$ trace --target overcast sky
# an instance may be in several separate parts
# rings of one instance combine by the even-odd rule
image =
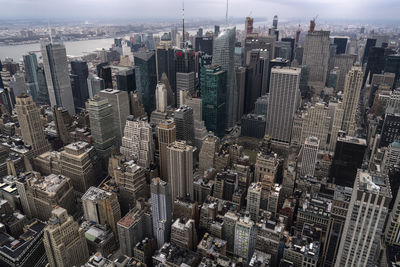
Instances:
[[[77,18],[82,19],[89,18],[114,18],[123,19],[176,18],[181,17],[182,0],[0,0],[0,18]],[[259,18],[264,17],[271,21],[273,15],[277,13],[280,18],[302,18],[307,19],[318,14],[320,19],[388,20],[400,20],[400,0],[229,0],[229,16],[237,18],[244,17],[248,15]],[[226,0],[185,0],[185,15],[186,19],[195,18],[225,18]]]

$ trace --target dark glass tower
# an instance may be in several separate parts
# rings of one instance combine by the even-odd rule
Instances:
[[[155,109],[155,91],[157,83],[156,70],[155,53],[152,51],[145,52],[139,52],[134,54],[135,65],[135,69],[136,87],[139,92],[146,113],[150,116],[152,111]]]
[[[30,53],[28,54],[23,56],[24,66],[25,64],[25,70],[27,82],[27,86],[32,97],[35,102],[37,102],[37,95],[39,90],[37,72],[38,65],[37,60],[36,54],[34,53]]]
[[[394,54],[392,55],[388,55],[386,59],[385,66],[385,72],[395,73],[395,80],[392,88],[394,89],[400,87],[400,54]]]
[[[135,69],[130,68],[128,69],[119,71],[117,75],[116,74],[117,84],[118,90],[130,92],[134,92],[136,89],[135,70]]]
[[[202,105],[202,111],[203,119],[205,123],[207,130],[212,131],[218,136],[224,136],[224,131],[226,119],[226,101],[227,79],[227,73],[219,66],[206,66],[201,69],[201,78],[200,85],[201,89]]]
[[[113,88],[112,81],[112,76],[111,67],[109,67],[107,62],[103,62],[105,63],[101,63],[96,66],[97,70],[97,73],[98,77],[103,79],[105,88]]]
[[[211,37],[196,37],[195,42],[195,51],[198,52],[200,51],[206,53],[204,54],[212,55],[213,51],[213,38]]]
[[[335,37],[334,40],[334,44],[338,45],[337,46],[336,50],[336,54],[345,54],[346,52],[347,43],[348,39],[343,37]]]
[[[74,101],[75,108],[78,112],[85,109],[85,103],[89,98],[88,86],[87,82],[88,74],[88,67],[86,62],[82,61],[71,61],[71,77],[72,89]]]

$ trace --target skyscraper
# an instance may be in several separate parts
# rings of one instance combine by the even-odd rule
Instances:
[[[85,108],[85,102],[89,99],[88,82],[87,84],[88,74],[88,64],[84,61],[79,61],[75,60],[70,62],[71,66],[71,75],[72,91],[74,102],[75,108],[78,112]]]
[[[226,71],[226,82],[227,86],[226,95],[226,123],[225,127],[228,128],[232,127],[237,121],[238,93],[236,89],[235,75],[234,64],[234,54],[236,34],[236,28],[231,28],[233,29],[228,29],[221,33],[215,38],[214,43],[213,52],[212,65],[218,65],[222,67],[222,70]]]
[[[345,54],[346,52],[347,43],[348,39],[347,37],[334,37],[334,44],[338,45],[337,46],[336,51],[337,56],[339,54]]]
[[[274,29],[277,29],[278,27],[278,17],[276,14],[273,18],[273,25]]]
[[[157,84],[156,93],[156,110],[160,112],[166,112],[167,104],[167,90],[165,84],[161,83],[159,83]]]
[[[300,76],[300,68],[273,68],[271,71],[270,90],[269,99],[270,100],[268,108],[266,134],[271,136],[272,140],[283,143],[288,144],[290,143],[293,116],[299,104],[300,92],[299,88]]]
[[[167,149],[168,145],[176,141],[176,127],[173,121],[172,120],[168,120],[166,121],[162,121],[157,127],[157,131],[159,151],[159,168],[160,176],[164,181],[168,181],[168,164],[167,160],[168,154],[168,150]]]
[[[353,67],[346,76],[344,88],[343,106],[344,112],[343,120],[342,125],[342,130],[348,134],[354,136],[356,128],[356,123],[355,118],[357,109],[359,102],[363,76],[362,72],[361,67]]]
[[[308,66],[310,71],[309,78],[309,84],[318,86],[319,87],[323,87],[326,82],[326,78],[328,70],[329,50],[330,42],[329,37],[330,31],[313,31],[307,33],[304,48],[303,58],[302,63]]]
[[[226,108],[227,72],[223,70],[221,66],[206,66],[201,69],[201,79],[200,84],[202,100],[202,116],[204,120],[206,127],[208,131],[213,131],[217,136],[221,136],[224,134],[224,130],[226,123]]]
[[[42,123],[39,110],[36,105],[33,101],[32,97],[24,94],[17,97],[15,109],[18,116],[18,120],[21,128],[22,137],[25,143],[32,146],[33,151],[36,156],[50,150],[50,145],[45,137]]]
[[[253,33],[253,26],[254,18],[248,17],[246,17],[245,22],[245,28],[246,36]]]
[[[262,186],[260,182],[256,183],[253,183],[249,186],[247,196],[247,202],[246,211],[250,213],[250,218],[254,221],[258,221],[259,215],[261,196]]]
[[[339,71],[337,82],[336,86],[335,91],[343,91],[345,82],[346,76],[350,70],[351,70],[356,59],[356,55],[342,54],[338,55],[336,55],[333,60],[333,67],[338,67]]]
[[[172,216],[172,202],[170,190],[170,187],[167,182],[163,181],[158,178],[154,178],[150,185],[151,197],[152,209],[153,229],[153,233],[157,241],[158,249],[165,243],[169,241],[171,232]]]
[[[303,146],[302,165],[301,164],[300,174],[304,176],[309,176],[313,177],[314,175],[315,167],[317,162],[318,148],[319,150],[320,141],[317,137],[313,137],[311,136],[306,139]]]
[[[152,129],[149,123],[144,119],[134,119],[132,115],[127,117],[124,135],[122,139],[122,145],[120,148],[120,152],[125,156],[127,160],[135,160],[139,166],[145,168],[149,168],[154,161],[154,145],[152,133]]]
[[[109,104],[108,99],[103,98],[96,96],[89,100],[86,105],[86,108],[89,114],[89,119],[91,128],[91,132],[94,142],[94,146],[98,152],[101,157],[107,161],[111,153],[111,150],[115,148],[115,133],[113,119],[113,115],[112,106]]]
[[[87,81],[88,85],[89,98],[93,98],[96,94],[102,90],[104,90],[104,81],[103,79],[98,77],[91,74],[88,77]]]
[[[179,140],[183,140],[187,142],[188,144],[193,145],[194,143],[194,125],[193,110],[191,107],[184,105],[174,111],[174,120],[176,127],[176,139]]]
[[[90,187],[82,197],[82,203],[84,214],[84,218],[88,221],[95,222],[98,224],[104,225],[106,224],[110,226],[115,235],[117,235],[117,223],[121,218],[121,212],[119,202],[116,194],[112,192],[108,192],[96,187]]]
[[[88,248],[84,234],[84,230],[79,227],[78,223],[74,221],[73,217],[69,215],[65,209],[57,206],[52,212],[52,217],[44,230],[44,240],[43,240],[50,267],[71,266],[79,266],[86,263],[89,257]]]
[[[61,106],[66,108],[71,115],[75,114],[75,109],[73,96],[69,74],[67,62],[66,50],[64,45],[60,43],[41,43],[41,51],[42,55],[47,85],[49,93],[50,102],[51,106]]]
[[[114,132],[117,141],[120,146],[121,142],[121,139],[124,133],[125,123],[126,125],[126,120],[130,113],[130,108],[128,92],[124,91],[110,89],[106,89],[99,92],[99,96],[107,99],[112,108],[113,112],[113,118],[112,120],[114,124],[114,130],[117,132]]]
[[[35,102],[37,101],[37,97],[39,89],[37,72],[38,66],[37,57],[35,53],[29,53],[23,56],[23,57],[28,89],[30,94]],[[2,87],[1,84],[0,87]]]
[[[187,197],[188,195],[192,200],[193,196],[193,151],[194,153],[193,146],[187,145],[185,141],[175,141],[168,146],[167,154],[168,168],[168,181],[170,184],[171,190],[171,194],[174,201],[177,198]]]
[[[256,238],[256,230],[255,223],[247,216],[242,217],[236,222],[234,236],[234,254],[238,255],[238,256],[244,258],[242,259],[249,260],[252,256],[254,251]]]
[[[388,177],[384,175],[370,172],[359,169],[355,180],[354,187],[349,206],[343,231],[343,235],[340,242],[337,258],[335,266],[339,267],[356,266],[374,266],[380,250],[381,238],[383,234],[385,221],[389,211],[389,206],[392,196]]]
[[[127,68],[123,70],[121,70],[119,71],[116,76],[117,82],[117,86],[118,90],[123,91],[132,92],[136,90],[135,70],[136,69],[131,68]]]
[[[152,111],[155,109],[155,91],[157,83],[156,70],[156,65],[154,52],[150,51],[146,52],[139,52],[134,54],[135,65],[135,69],[136,87],[139,92],[141,100],[144,106],[146,113],[150,116]]]

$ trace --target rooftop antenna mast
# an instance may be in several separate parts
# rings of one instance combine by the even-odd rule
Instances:
[[[182,13],[183,27],[183,31],[182,35],[183,33],[182,42],[183,40],[182,48],[184,48],[185,44],[185,28],[184,13],[184,0],[182,2]]]
[[[227,0],[226,3],[226,26],[228,26],[228,10],[229,0]]]
[[[48,27],[50,39],[50,43],[52,44],[53,42],[52,37],[50,25],[48,20]]]

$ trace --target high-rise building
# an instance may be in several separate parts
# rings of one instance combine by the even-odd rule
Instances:
[[[85,264],[89,257],[88,248],[84,234],[84,230],[79,227],[78,223],[74,221],[73,217],[69,215],[65,209],[57,206],[52,212],[52,216],[48,224],[44,230],[44,240],[43,240],[50,267],[73,266],[79,266]]]
[[[49,93],[46,80],[45,73],[43,66],[39,66],[37,69],[38,85],[38,91],[37,100],[38,104],[49,105],[50,105]]]
[[[40,173],[29,173],[26,175],[22,175],[16,183],[18,192],[21,197],[21,204],[23,208],[24,214],[45,221],[49,219],[53,208],[57,205],[66,209],[71,213],[75,213],[75,202],[72,184],[70,178],[60,175],[51,174],[45,177],[40,177]]]
[[[139,52],[134,54],[135,65],[135,69],[136,87],[139,92],[141,100],[143,104],[146,113],[150,116],[151,112],[155,109],[155,91],[157,83],[155,54],[152,50],[147,52]]]
[[[178,140],[185,141],[190,145],[194,145],[194,127],[193,110],[191,107],[184,105],[174,111],[174,120],[176,127],[176,139]]]
[[[400,87],[400,54],[394,54],[392,55],[388,55],[386,59],[385,66],[385,72],[394,73],[395,75],[395,80],[393,84],[392,88],[396,88]]]
[[[134,119],[133,116],[128,116],[126,123],[124,134],[122,141],[122,145],[120,149],[121,154],[123,154],[127,160],[135,160],[139,166],[145,168],[149,168],[150,164],[154,163],[154,145],[152,133],[152,129],[150,125],[147,121],[147,119]]]
[[[270,91],[269,97],[270,103],[268,107],[267,121],[266,134],[270,135],[273,140],[278,142],[287,144],[290,143],[292,125],[293,123],[293,118],[299,104],[300,92],[299,88],[300,76],[300,68],[273,68],[271,72]]]
[[[260,204],[262,187],[260,182],[256,183],[253,183],[249,186],[247,194],[247,202],[246,211],[249,212],[250,217],[253,221],[257,222],[259,217]]]
[[[314,175],[315,168],[317,161],[318,150],[320,145],[320,141],[317,137],[309,136],[305,141],[303,147],[302,163],[300,171],[300,174],[304,176],[309,176],[313,177]]]
[[[37,102],[37,98],[39,90],[38,77],[37,73],[38,67],[37,57],[35,53],[31,52],[23,56],[23,58],[25,69],[27,84],[28,89],[30,94],[35,102]],[[0,87],[2,88],[1,84]]]
[[[260,50],[254,49],[250,51],[250,58],[248,63],[246,67],[246,78],[245,89],[244,110],[244,114],[251,113],[254,109],[254,103],[256,102],[257,98],[261,96],[262,76],[262,66],[263,68],[262,60],[260,57]]]
[[[195,72],[191,72],[185,73],[181,72],[177,72],[176,75],[176,81],[177,103],[181,103],[182,100],[180,98],[180,92],[183,91],[187,93],[187,94],[191,94],[194,93],[195,89],[195,83],[196,79],[195,76]]]
[[[64,149],[60,155],[60,164],[61,174],[66,176],[70,178],[74,188],[77,192],[84,193],[92,186],[96,184],[96,177],[95,166],[97,159],[95,150],[92,146],[85,142],[75,142],[64,147]]]
[[[400,193],[398,190],[396,196],[393,206],[392,210],[389,215],[385,230],[385,239],[388,244],[392,246],[396,246],[400,245],[400,222],[399,218],[400,214],[399,215],[400,203]],[[395,194],[395,188],[392,193]]]
[[[121,139],[124,133],[124,130],[127,118],[130,113],[130,108],[128,92],[124,91],[109,89],[101,90],[98,95],[103,98],[108,99],[109,104],[111,104],[113,112],[113,118],[112,120],[114,124],[114,130],[115,130],[114,134],[119,145],[121,144]]]
[[[172,120],[168,120],[166,121],[162,121],[157,127],[157,131],[159,151],[159,167],[160,177],[165,181],[169,180],[168,179],[168,164],[167,160],[168,154],[168,148],[167,150],[168,145],[176,141],[176,127],[173,121]]]
[[[309,79],[309,84],[323,87],[326,82],[326,78],[328,71],[329,50],[330,42],[329,37],[330,31],[313,31],[307,33],[305,41],[303,57],[302,64],[308,66],[310,70]]]
[[[213,51],[213,38],[208,36],[203,36],[201,37],[196,37],[195,40],[195,51],[198,52],[202,52],[208,55],[212,55]]]
[[[165,84],[161,83],[159,83],[157,84],[156,93],[156,110],[160,112],[166,112],[167,106],[168,106],[167,101],[168,100],[167,91]]]
[[[274,29],[277,29],[278,27],[278,17],[276,14],[273,18],[273,25]]]
[[[400,114],[398,113],[393,113],[393,109],[388,109],[384,120],[381,132],[381,138],[379,143],[379,147],[386,147],[388,146],[393,142],[400,138]]]
[[[51,106],[65,107],[71,115],[75,114],[75,109],[74,102],[69,73],[67,62],[66,50],[64,45],[60,43],[41,43],[41,53],[43,58],[43,62]]]
[[[334,37],[334,44],[336,44],[337,45],[336,52],[337,55],[341,54],[345,54],[346,52],[346,50],[348,39],[347,37]]]
[[[361,168],[363,162],[365,151],[367,147],[366,140],[359,138],[343,135],[343,132],[340,132],[337,139],[335,151],[334,156],[330,170],[329,177],[334,184],[350,187],[354,184],[354,180],[356,176],[358,168]]]
[[[256,237],[256,229],[255,224],[250,217],[246,216],[240,218],[236,223],[235,227],[234,242],[234,254],[246,260],[250,260],[254,252]]]
[[[253,33],[253,26],[254,18],[248,17],[246,17],[245,22],[245,30],[246,36]]]
[[[336,84],[335,91],[343,91],[345,83],[346,77],[350,70],[351,70],[356,59],[356,55],[342,54],[334,56],[333,61],[333,66],[330,67],[337,67],[339,71],[338,72],[337,82]]]
[[[99,155],[103,157],[107,162],[110,155],[116,144],[115,141],[115,135],[113,119],[113,112],[112,107],[109,103],[107,99],[96,96],[89,100],[86,105],[86,108],[89,114],[89,118],[91,130],[91,134],[93,138],[94,142],[94,146],[99,154]]]
[[[21,130],[22,137],[25,143],[26,144],[32,146],[33,151],[35,155],[39,155],[45,152],[50,150],[50,145],[46,139],[45,136],[39,110],[36,105],[31,96],[26,95],[28,94],[24,94],[17,97],[16,102],[15,108],[18,118]]]
[[[225,127],[229,128],[233,126],[237,121],[238,93],[236,89],[235,75],[234,64],[234,54],[236,34],[236,27],[231,29],[227,29],[216,37],[214,41],[212,65],[217,65],[221,66],[222,70],[226,71],[226,89],[226,123]]]
[[[400,141],[394,141],[394,142],[390,144],[385,152],[385,153],[382,164],[382,172],[386,173],[386,175],[390,171],[395,168],[396,165],[400,165]]]
[[[72,91],[74,103],[76,111],[80,111],[85,109],[85,103],[89,98],[88,84],[87,81],[89,73],[88,70],[88,64],[84,61],[79,61],[75,60],[70,62],[71,66],[71,76],[70,74],[71,81]]]
[[[227,111],[226,101],[227,83],[227,72],[223,70],[221,66],[206,66],[201,69],[201,79],[200,83],[202,100],[202,116],[204,120],[206,127],[208,131],[212,131],[218,136],[224,135],[224,131],[226,123]]]
[[[102,90],[104,90],[104,81],[103,79],[98,77],[91,74],[90,74],[87,79],[88,87],[89,98],[92,98]]]
[[[170,83],[172,88],[174,89],[171,90],[175,90],[176,82],[175,62],[174,59],[175,54],[175,50],[172,46],[171,42],[170,41],[168,42],[163,42],[158,46],[157,47],[155,52],[156,62],[157,81],[161,81],[161,78],[163,74],[165,74]]]
[[[157,241],[158,248],[160,248],[164,243],[169,242],[171,232],[172,216],[172,200],[169,186],[167,182],[163,181],[158,178],[154,178],[150,186],[152,209],[153,229],[153,233]]]
[[[199,154],[199,169],[205,171],[209,169],[214,167],[214,161],[215,153],[218,151],[219,147],[219,138],[211,134],[209,134],[204,141]]]
[[[171,187],[171,191],[172,199],[188,197],[193,198],[193,154],[194,150],[192,146],[188,145],[185,141],[176,141],[167,146],[168,177],[168,181]]]
[[[117,81],[117,87],[119,89],[117,90],[129,92],[127,93],[134,92],[136,89],[135,70],[136,69],[131,68],[128,68],[121,70],[117,73],[116,77]]]
[[[222,228],[223,235],[223,239],[227,241],[227,251],[233,254],[234,253],[235,243],[236,238],[238,238],[235,234],[235,230],[236,224],[239,220],[239,216],[235,213],[231,211],[227,211],[223,217],[223,230]]]
[[[171,229],[171,243],[178,245],[178,246],[192,251],[196,248],[197,242],[197,237],[195,225],[195,221],[193,219],[179,218],[172,224]]]
[[[355,180],[352,194],[340,243],[335,266],[375,266],[380,250],[381,239],[384,234],[385,221],[389,211],[389,207],[392,197],[389,180],[387,176],[377,173],[373,173],[359,169]]]
[[[356,113],[359,102],[362,83],[363,74],[361,68],[362,67],[353,67],[346,76],[344,88],[343,106],[344,112],[343,120],[342,125],[342,130],[346,132],[347,134],[351,135],[355,135],[356,127]]]
[[[96,187],[90,187],[82,197],[82,203],[84,214],[85,220],[97,223],[98,224],[104,225],[106,224],[110,226],[115,235],[117,235],[117,223],[121,218],[121,212],[119,203],[118,198],[116,194],[112,192],[108,192]]]

